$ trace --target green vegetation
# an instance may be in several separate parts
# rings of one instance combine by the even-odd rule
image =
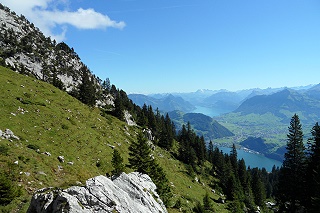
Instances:
[[[123,159],[120,154],[118,150],[116,149],[114,149],[112,157],[111,163],[114,169],[111,171],[111,175],[118,175],[123,172],[124,172],[125,167],[123,163]]]
[[[319,168],[320,160],[320,145],[319,141],[320,129],[317,122],[311,131],[312,136],[309,140],[309,146],[306,153],[303,141],[303,133],[299,117],[296,113],[292,118],[288,129],[287,142],[284,162],[279,174],[279,182],[276,197],[279,203],[281,213],[282,212],[315,212],[319,211],[319,204],[320,196],[319,192],[320,184],[319,180],[320,166]]]
[[[18,74],[0,66],[0,100],[0,130],[10,129],[20,140],[14,139],[10,141],[6,139],[0,139],[0,163],[1,171],[11,171],[14,177],[10,179],[10,184],[15,187],[21,185],[21,195],[14,193],[15,198],[7,206],[0,206],[0,211],[9,211],[26,212],[32,194],[38,189],[45,187],[66,187],[77,184],[97,175],[109,173],[113,170],[112,162],[113,146],[115,147],[123,159],[123,164],[128,164],[128,147],[132,142],[137,140],[136,134],[141,128],[130,126],[116,118],[97,109],[85,105],[69,95],[53,86],[33,78]],[[197,167],[196,175],[201,182],[194,181],[195,176],[190,176],[184,164],[176,159],[176,155],[156,146],[153,155],[167,177],[173,195],[170,200],[168,206],[169,212],[177,212],[175,205],[176,201],[180,200],[181,208],[188,212],[192,211],[197,202],[202,202],[203,197],[208,191],[211,199],[216,200],[220,197],[218,191],[213,195],[209,186],[215,178],[208,176],[205,171],[212,167],[205,163],[201,168]],[[212,203],[213,207],[217,212],[227,212],[225,204]],[[156,114],[156,118],[159,116],[159,122],[165,124],[165,117]],[[60,162],[56,157],[64,155],[65,163]],[[176,149],[179,145],[175,140],[172,144],[172,150]],[[28,103],[22,102],[29,99]],[[161,144],[161,140],[155,142]],[[67,163],[73,161],[73,165]],[[17,160],[19,164],[14,164]],[[128,172],[133,171],[128,168]],[[36,103],[45,103],[40,105]]]

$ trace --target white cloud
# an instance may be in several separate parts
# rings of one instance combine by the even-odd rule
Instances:
[[[108,16],[97,12],[93,8],[86,9],[80,8],[76,11],[72,11],[68,10],[68,0],[9,0],[0,0],[3,5],[7,6],[18,14],[22,14],[37,26],[46,36],[50,36],[58,41],[58,42],[66,39],[67,25],[73,26],[79,29],[105,29],[109,27],[121,29],[125,27],[125,23],[122,21],[118,22],[110,19]],[[57,34],[53,34],[53,30],[58,28],[61,32]],[[57,9],[57,5],[61,6],[65,9]]]
[[[108,27],[112,27],[121,29],[125,26],[125,22],[117,22],[112,20],[107,16],[97,12],[92,9],[83,9],[81,8],[74,12],[64,11],[43,11],[40,13],[43,18],[53,23],[60,24],[69,24],[76,27],[80,29],[104,29]]]

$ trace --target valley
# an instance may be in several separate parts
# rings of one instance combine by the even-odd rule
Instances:
[[[164,108],[158,107],[163,113],[168,112],[179,128],[183,123],[185,124],[189,121],[194,128],[200,135],[205,133],[207,144],[211,139],[217,144],[223,144],[229,146],[234,143],[238,145],[249,137],[263,138],[268,145],[268,149],[259,152],[271,158],[282,161],[285,150],[287,130],[290,119],[295,112],[301,117],[302,126],[304,131],[305,144],[311,135],[310,130],[315,123],[320,119],[319,110],[320,112],[320,100],[317,95],[319,85],[308,85],[291,88],[283,88],[251,89],[234,92],[230,92],[225,90],[212,91],[208,90],[201,90],[191,93],[176,93],[170,94],[171,100],[178,100],[174,106]],[[194,115],[199,113],[208,116],[233,133],[233,135],[222,135],[218,137],[211,133],[208,133],[209,128],[207,125],[207,131],[198,126],[199,120],[195,123]],[[163,100],[169,94],[158,94],[149,96],[154,99]],[[184,110],[178,105],[183,105],[187,101],[189,106],[194,106],[195,109],[190,108]],[[176,116],[179,110],[183,111],[179,114],[186,114],[193,115],[186,119],[180,116]],[[200,121],[206,124],[204,117]],[[148,100],[148,96],[144,96],[144,100]],[[144,103],[137,101],[138,105]],[[154,105],[155,108],[161,105]],[[132,101],[136,101],[134,97]],[[139,96],[136,93],[135,97]],[[182,102],[181,98],[185,99]]]

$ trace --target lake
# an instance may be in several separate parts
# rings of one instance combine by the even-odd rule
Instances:
[[[228,111],[224,109],[212,108],[200,106],[194,106],[197,108],[191,112],[194,113],[201,113],[208,116],[212,117],[219,116],[222,114],[229,112],[230,111]]]
[[[258,154],[249,152],[242,150],[237,149],[237,153],[238,159],[244,159],[247,167],[249,166],[252,168],[258,167],[259,168],[266,168],[267,171],[271,172],[273,165],[274,165],[277,167],[281,167],[282,163],[282,162],[272,159],[268,158],[261,154]],[[230,152],[232,148],[226,147],[217,147],[225,153],[230,154]]]

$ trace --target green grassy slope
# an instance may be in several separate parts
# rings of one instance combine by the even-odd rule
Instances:
[[[115,146],[120,152],[126,163],[128,158],[128,147],[131,141],[135,139],[139,127],[131,127],[112,116],[101,117],[99,109],[90,108],[67,94],[48,84],[30,77],[23,76],[0,66],[0,130],[10,129],[20,140],[9,140],[0,138],[0,146],[9,148],[7,154],[0,152],[0,170],[14,174],[15,180],[23,189],[23,195],[4,208],[0,206],[0,211],[11,210],[25,212],[32,194],[37,189],[51,186],[56,187],[65,187],[82,183],[87,179],[97,175],[109,173],[112,169],[111,165],[112,151],[111,146]],[[172,200],[172,206],[178,198],[182,199],[183,209],[190,210],[197,201],[201,201],[206,192],[210,192],[208,185],[211,181],[206,176],[200,177],[201,183],[195,182],[193,178],[187,175],[184,165],[172,157],[169,153],[157,147],[155,156],[167,174],[169,181],[173,184],[172,188],[174,196]],[[226,212],[226,205],[214,204],[214,208],[220,212]],[[218,194],[210,193],[211,199],[219,199]],[[61,163],[57,158],[60,155],[65,157],[65,162]],[[168,212],[175,212],[178,210],[170,207]],[[52,156],[43,154],[48,151]],[[67,163],[73,161],[73,166]],[[18,160],[18,165],[13,163]]]

